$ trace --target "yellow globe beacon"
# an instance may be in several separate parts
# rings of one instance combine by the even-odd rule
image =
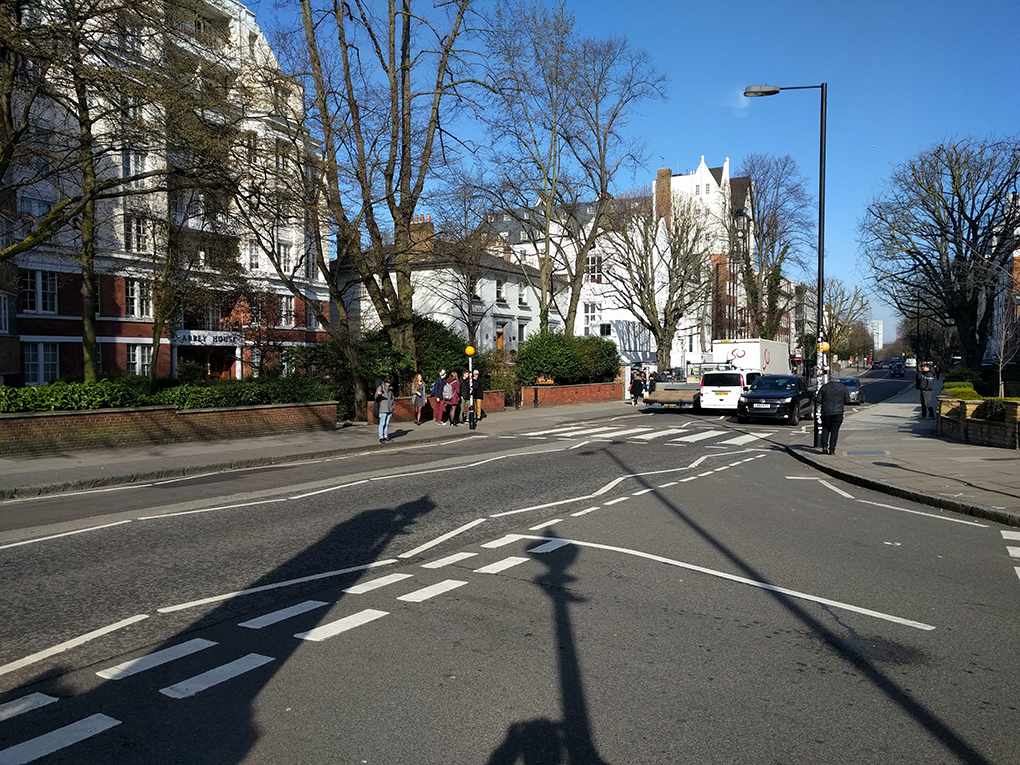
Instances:
[[[466,355],[469,356],[473,356],[475,352],[475,348],[472,346],[467,346],[465,350]]]

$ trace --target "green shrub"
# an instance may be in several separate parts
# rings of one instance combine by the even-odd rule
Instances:
[[[968,381],[945,381],[942,387],[943,392],[955,391],[961,389],[974,389],[973,383]]]
[[[946,394],[961,400],[980,400],[986,398],[972,388],[957,388],[951,389],[951,393]]]
[[[521,346],[516,356],[516,378],[520,385],[533,385],[539,376],[552,377],[557,384],[573,384],[611,381],[618,375],[620,360],[615,344],[603,338],[595,337],[569,338],[560,333],[548,332],[531,335]]]
[[[982,383],[981,375],[976,371],[967,367],[958,365],[950,368],[946,373],[945,378],[945,382],[963,381],[972,383],[974,385]]]
[[[467,339],[432,318],[414,314],[414,328],[416,363],[417,370],[428,385],[435,379],[441,369],[445,369],[449,372],[467,369],[467,357],[464,351],[468,344]]]
[[[1005,422],[1005,405],[1003,399],[992,398],[986,399],[976,407],[972,415],[973,418],[989,421]]]

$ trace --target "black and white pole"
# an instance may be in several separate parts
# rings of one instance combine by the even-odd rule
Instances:
[[[468,357],[468,384],[470,393],[468,398],[469,404],[468,421],[470,430],[476,429],[477,423],[474,400],[474,393],[473,370],[472,362],[475,351],[474,346],[467,346],[465,352]]]

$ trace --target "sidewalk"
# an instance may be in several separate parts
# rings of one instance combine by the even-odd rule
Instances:
[[[473,432],[465,423],[456,428],[427,421],[420,426],[405,422],[392,423],[389,430],[393,443],[380,445],[377,427],[362,423],[348,424],[333,431],[318,431],[284,435],[92,450],[37,457],[0,457],[0,499],[55,493],[267,465],[272,465],[367,451],[388,450],[479,435],[491,436],[524,429],[544,430],[575,422],[636,413],[629,405],[620,401],[549,408],[524,408],[488,415]]]
[[[1020,452],[1003,449],[962,444],[937,437],[934,419],[921,420],[919,394],[911,387],[886,402],[860,408],[850,406],[841,429],[835,456],[821,454],[809,443],[787,446],[787,451],[801,461],[848,482],[914,501],[1014,526],[1020,526]]]

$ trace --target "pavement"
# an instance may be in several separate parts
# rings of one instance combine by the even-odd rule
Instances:
[[[493,436],[530,430],[542,430],[606,417],[634,415],[635,411],[623,401],[547,408],[526,408],[488,415],[473,432],[466,424],[456,428],[433,424],[393,423],[389,431],[394,443],[380,445],[376,426],[346,422],[335,430],[287,435],[70,452],[38,457],[0,457],[0,499],[49,494],[320,458],[330,456],[420,445],[480,435]],[[935,507],[1020,527],[1020,452],[958,443],[937,437],[934,420],[921,420],[917,390],[911,388],[882,403],[848,408],[835,455],[823,455],[808,442],[795,444],[795,433],[779,431],[775,440],[795,458],[843,481]]]

